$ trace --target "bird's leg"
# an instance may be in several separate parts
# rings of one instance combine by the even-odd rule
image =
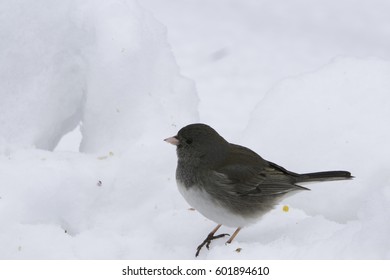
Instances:
[[[226,244],[230,244],[237,235],[241,229],[241,227],[238,227],[233,234],[226,243]]]
[[[214,236],[214,235],[222,225],[223,224],[218,224],[208,235],[204,241],[197,247],[196,255],[195,256],[197,257],[199,255],[200,251],[203,247],[205,244],[206,246],[206,248],[209,249],[209,246],[212,240],[224,237],[225,236],[229,236],[229,234],[221,234]]]

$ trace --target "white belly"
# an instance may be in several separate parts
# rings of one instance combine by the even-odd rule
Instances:
[[[241,215],[235,214],[230,211],[215,200],[205,191],[197,187],[186,188],[177,180],[178,189],[187,202],[194,208],[204,216],[218,224],[221,224],[230,227],[235,227],[233,228],[242,227],[254,223],[258,219],[250,218],[245,218]]]

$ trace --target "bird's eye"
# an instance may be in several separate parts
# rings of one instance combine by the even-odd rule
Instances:
[[[186,143],[189,144],[190,144],[194,141],[190,138],[188,139],[186,139]]]

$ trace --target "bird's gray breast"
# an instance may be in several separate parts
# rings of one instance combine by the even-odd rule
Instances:
[[[176,179],[182,186],[186,188],[190,188],[194,186],[198,186],[203,184],[202,183],[200,179],[200,173],[199,168],[195,165],[191,164],[191,165],[183,163],[184,162],[179,161],[178,164],[176,171]]]

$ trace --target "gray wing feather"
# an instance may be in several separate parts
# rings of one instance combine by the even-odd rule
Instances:
[[[232,148],[230,154],[221,165],[214,170],[211,175],[216,183],[218,188],[222,188],[229,193],[244,196],[264,196],[281,195],[292,191],[305,190],[310,190],[295,184],[298,174],[289,171],[271,162],[265,160],[248,148],[237,145],[231,144]]]
[[[245,180],[237,178],[230,178],[224,173],[214,171],[212,176],[216,177],[215,178],[214,182],[216,182],[218,188],[222,188],[228,193],[243,196],[265,196],[280,195],[285,194],[292,191],[305,190],[309,190],[309,189],[296,185],[291,182],[285,178],[279,176],[275,176],[272,178],[269,174],[265,175],[262,173],[256,174]]]

